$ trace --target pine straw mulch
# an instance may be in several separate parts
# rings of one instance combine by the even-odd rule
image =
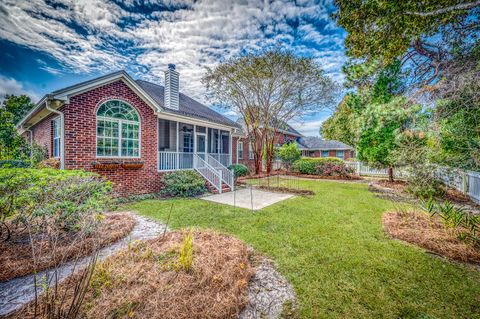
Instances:
[[[388,212],[383,215],[383,223],[385,231],[394,238],[402,240],[419,246],[442,256],[450,258],[454,260],[473,264],[480,265],[480,249],[469,242],[459,239],[457,235],[453,229],[446,228],[444,224],[436,217],[430,217],[428,214],[420,212]]]
[[[276,192],[293,194],[303,196],[312,196],[316,193],[310,190],[302,189],[298,189],[286,187],[280,187],[270,186],[258,185],[254,187],[256,188],[268,191]]]
[[[315,175],[303,174],[294,172],[280,171],[273,171],[275,172],[270,174],[264,173],[256,174],[240,177],[237,179],[240,180],[256,179],[274,177],[278,175],[282,178],[283,177],[295,177],[311,179],[330,180],[343,180],[347,181],[356,180],[363,180],[363,178],[357,175],[337,176],[329,176]]]
[[[97,230],[92,234],[79,240],[78,236],[66,234],[62,235],[56,246],[56,257],[47,254],[43,255],[38,262],[36,269],[34,269],[31,247],[28,234],[25,230],[18,233],[13,234],[9,241],[0,241],[0,281],[4,281],[21,276],[32,274],[34,270],[41,271],[67,261],[86,256],[92,253],[93,249],[100,247],[104,247],[121,239],[131,232],[136,223],[135,219],[129,214],[112,213],[107,215]],[[36,244],[37,251],[41,251],[50,252],[46,247],[46,242]]]
[[[189,273],[178,267],[178,258],[182,237],[182,231],[174,231],[152,240],[135,242],[125,249],[99,263],[95,270],[80,313],[80,318],[160,318],[164,319],[203,318],[236,318],[247,303],[248,299],[247,289],[249,280],[254,274],[249,260],[250,255],[244,243],[232,237],[210,231],[193,231],[193,263]],[[31,303],[7,318],[33,318]],[[61,289],[65,289],[67,280],[72,280],[73,276],[63,282]],[[72,290],[72,282],[68,291]]]

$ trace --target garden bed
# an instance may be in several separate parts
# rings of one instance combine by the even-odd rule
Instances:
[[[179,268],[179,253],[183,237],[182,231],[175,231],[148,241],[137,242],[102,262],[96,267],[80,313],[81,318],[118,318],[122,317],[149,318],[236,318],[248,302],[247,286],[253,274],[249,259],[250,255],[244,243],[232,237],[208,231],[194,231],[193,236],[193,263],[189,271]],[[33,305],[30,304],[8,318],[33,318]],[[63,283],[61,289],[72,289],[70,281],[76,278],[72,277]]]
[[[480,249],[468,241],[459,239],[457,234],[452,228],[447,228],[439,219],[420,212],[389,212],[384,214],[383,219],[384,228],[387,233],[394,238],[399,239],[417,245],[434,253],[455,260],[480,265]]]
[[[31,247],[28,234],[26,230],[14,233],[9,241],[4,242],[0,242],[0,251],[2,251],[0,258],[0,281],[5,281],[13,278],[31,274],[36,270],[37,272],[57,265],[61,262],[66,262],[73,259],[89,255],[94,248],[104,247],[114,242],[119,240],[129,234],[135,225],[135,219],[127,214],[116,214],[108,214],[96,231],[90,235],[80,239],[73,234],[65,233],[60,236],[55,248],[56,256],[52,256],[46,255],[39,259],[35,269],[33,264]],[[45,244],[41,242],[37,248],[46,249]],[[46,250],[46,254],[50,251]]]
[[[359,176],[355,175],[341,176],[328,176],[314,175],[297,173],[282,171],[276,171],[276,172],[272,174],[260,173],[262,174],[251,175],[243,177],[238,178],[239,181],[243,180],[254,179],[274,177],[278,175],[279,176],[288,176],[306,178],[312,179],[333,180],[360,180],[364,179]]]

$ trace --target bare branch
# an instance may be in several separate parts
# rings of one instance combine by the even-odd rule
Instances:
[[[463,10],[467,10],[480,6],[480,1],[473,1],[475,2],[466,3],[462,3],[451,6],[445,8],[441,8],[433,11],[427,12],[415,12],[409,11],[405,12],[406,14],[411,15],[415,15],[425,17],[437,15],[450,12],[453,11]]]

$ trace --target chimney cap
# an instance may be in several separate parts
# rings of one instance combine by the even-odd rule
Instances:
[[[176,65],[172,63],[169,63],[168,65],[168,69],[171,70],[175,70],[176,69]]]

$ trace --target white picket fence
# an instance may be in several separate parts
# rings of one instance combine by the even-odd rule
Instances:
[[[441,181],[445,184],[460,191],[465,194],[468,194],[473,201],[480,203],[480,172],[466,171],[444,167],[438,166],[434,172],[436,178]]]
[[[473,201],[480,203],[480,172],[466,171],[445,167],[437,166],[434,172],[435,177],[440,181],[447,185],[460,191],[470,196]],[[360,162],[344,162],[348,167],[353,168],[356,174],[362,176],[371,176],[384,177],[388,176],[388,169],[377,169]],[[399,178],[407,177],[408,173],[404,170],[398,169],[394,169],[394,177]]]
[[[355,173],[356,174],[362,176],[374,176],[381,177],[388,176],[388,169],[373,168],[361,162],[352,162],[346,161],[345,164],[349,167],[354,169]],[[401,178],[406,177],[407,173],[403,170],[395,169],[393,170],[394,176],[394,177],[399,178]]]

